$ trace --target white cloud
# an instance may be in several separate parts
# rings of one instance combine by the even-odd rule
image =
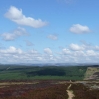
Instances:
[[[79,48],[76,48],[81,50],[70,50],[72,49],[68,47],[60,49],[61,51],[55,53],[49,48],[44,48],[44,53],[41,53],[36,50],[33,49],[25,51],[19,48],[13,47],[15,46],[11,46],[7,48],[1,48],[0,51],[0,63],[48,63],[50,62],[63,63],[67,62],[68,63],[76,62],[81,63],[99,63],[99,51],[96,51],[94,48],[97,46],[93,46],[93,49],[85,49],[83,50]],[[79,45],[80,47],[83,45]]]
[[[43,22],[41,19],[37,19],[37,20],[31,17],[27,17],[22,13],[22,9],[19,9],[13,6],[11,6],[8,11],[5,15],[5,17],[18,24],[21,25],[29,26],[35,28],[39,28],[47,25],[47,22]]]
[[[67,54],[71,54],[71,51],[69,49],[65,48],[61,50],[64,52],[62,53],[69,55]]]
[[[30,50],[29,53],[34,54],[38,54],[38,51],[33,49],[34,50]]]
[[[3,40],[7,41],[11,41],[16,39],[17,38],[21,36],[28,35],[28,34],[24,28],[19,27],[11,33],[5,33],[1,34],[1,36],[3,39]]]
[[[96,56],[96,52],[93,50],[87,50],[86,53],[88,56]]]
[[[69,46],[71,50],[80,51],[78,50],[82,50],[86,49],[82,46],[80,46],[76,44],[71,43],[73,44],[69,44],[71,45]]]
[[[79,24],[75,24],[70,28],[70,32],[72,32],[78,34],[89,33],[91,31],[88,26],[84,26]]]
[[[99,46],[96,45],[94,49],[97,50],[99,50]]]
[[[73,55],[76,57],[81,57],[85,56],[86,58],[86,53],[83,51],[76,51],[72,53],[74,54]]]
[[[49,35],[48,38],[53,40],[57,40],[59,38],[55,35]]]
[[[88,50],[92,49],[93,50],[99,51],[99,46],[97,45],[93,45],[89,43],[83,42],[82,41],[82,45],[81,45],[84,49]]]
[[[10,48],[4,50],[0,50],[0,53],[7,54],[21,54],[22,52],[22,50],[20,49],[18,49],[12,46],[8,47]]]
[[[51,55],[52,54],[52,50],[49,48],[45,48],[44,51],[46,54]]]

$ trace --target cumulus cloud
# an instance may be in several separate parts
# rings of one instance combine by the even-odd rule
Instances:
[[[87,50],[86,53],[88,56],[96,56],[96,52],[93,50]]]
[[[28,35],[28,34],[24,28],[19,27],[16,29],[11,33],[5,33],[1,34],[1,36],[3,39],[3,40],[7,41],[11,41],[16,39],[17,38],[21,36]]]
[[[71,50],[75,50],[75,51],[79,50],[83,50],[86,49],[82,46],[80,46],[76,44],[71,43],[73,44],[69,44],[71,45],[69,46]]]
[[[61,50],[64,52],[62,53],[69,55],[67,54],[71,54],[71,51],[69,49],[65,48]]]
[[[48,38],[53,40],[57,40],[58,39],[57,35],[49,35]]]
[[[74,51],[78,51],[87,50],[92,50],[99,51],[99,46],[97,45],[86,44],[86,42],[84,45],[84,43],[80,45],[72,43],[72,44],[69,45],[69,48]]]
[[[29,53],[32,54],[38,54],[38,51],[33,49],[34,50],[30,50]]]
[[[45,48],[44,51],[46,54],[51,55],[52,54],[52,50],[49,48]]]
[[[2,49],[1,48],[0,53],[7,54],[21,54],[22,52],[22,50],[18,48],[18,49],[12,46],[11,46],[7,49]]]
[[[86,41],[81,41],[82,45],[81,45],[84,49],[88,50],[93,49],[91,50],[99,51],[99,46],[97,45],[93,45],[90,43],[84,42]]]
[[[89,33],[91,31],[88,26],[84,26],[79,24],[75,24],[70,28],[70,32],[72,32],[78,34]]]
[[[34,49],[28,50],[25,51],[20,48],[17,48],[13,46],[11,46],[7,48],[1,48],[0,51],[0,63],[47,63],[51,62],[62,63],[71,63],[75,62],[80,63],[99,63],[99,51],[96,51],[95,48],[97,46],[99,45],[95,45],[95,46],[93,44],[93,47],[88,49],[83,49],[82,51],[82,45],[78,45],[80,46],[75,49],[77,50],[73,50],[69,47],[64,48],[60,49],[60,51],[56,53],[55,53],[49,48],[44,48],[44,53],[40,53],[40,52]],[[74,44],[74,46],[76,45],[78,44]]]
[[[0,56],[1,54],[0,59],[1,64],[2,62],[5,63],[29,63],[27,62],[31,63],[36,62],[41,62],[41,59],[44,58],[40,55],[42,54],[37,53],[39,52],[35,50],[23,51],[22,49],[14,47],[15,46],[11,46],[8,48],[4,49],[0,49]]]
[[[16,29],[11,33],[2,33],[1,36],[3,40],[8,41],[12,41],[19,37],[28,35],[28,34],[24,28],[19,27]]]
[[[99,51],[99,46],[96,45],[94,49],[98,51]]]
[[[43,22],[41,19],[37,19],[37,20],[31,17],[27,17],[22,13],[22,9],[19,9],[14,6],[11,6],[8,11],[8,12],[5,13],[5,17],[18,24],[21,25],[29,26],[35,28],[39,28],[47,25],[47,22]]]

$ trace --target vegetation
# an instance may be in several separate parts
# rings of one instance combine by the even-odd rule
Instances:
[[[59,66],[47,66],[49,67],[45,66],[43,67],[35,66],[1,66],[0,69],[0,80],[21,80],[19,79],[23,80],[27,80],[38,79],[38,80],[43,79],[47,80],[50,79],[65,80],[83,80],[84,78],[85,73],[87,69],[87,67],[83,66],[72,66],[64,67],[66,66],[62,67],[64,66],[57,67]]]
[[[90,84],[90,81],[82,81],[86,75],[90,74],[91,77],[91,73],[94,75],[99,75],[98,68],[99,67],[92,68],[94,67],[80,66],[70,66],[66,67],[60,66],[61,67],[55,66],[46,66],[42,67],[36,66],[12,66],[8,65],[10,66],[1,66],[0,69],[0,99],[68,99],[69,95],[67,91],[66,91],[71,84],[71,86],[69,90],[72,91],[75,97],[72,98],[75,99],[99,99],[99,82],[97,81],[98,82],[92,81]],[[76,81],[79,80],[81,81]],[[73,81],[70,81],[71,80]]]
[[[51,84],[51,81],[47,82],[49,81],[40,81],[39,83],[35,84],[31,84],[15,85],[10,85],[9,87],[1,88],[0,89],[0,99],[64,99],[68,98],[68,96],[66,92],[66,87],[67,89],[68,83],[67,85],[61,84],[56,84],[58,85],[54,84]]]
[[[13,82],[9,81],[11,82],[7,82],[6,83],[5,85],[5,82],[0,82],[0,99],[68,99],[69,95],[67,91],[66,91],[70,85],[71,83],[71,86],[69,90],[73,91],[74,96],[73,99],[99,99],[99,81],[98,83],[88,83],[84,84],[82,84],[86,82],[81,81],[83,82],[79,83],[75,81],[74,84],[72,81],[72,83],[68,81],[61,81],[61,84],[60,81],[50,80],[51,81],[46,81],[42,80],[44,81],[39,80],[41,81],[36,82],[38,81],[25,81],[22,85],[22,82],[21,81]],[[95,85],[96,84],[97,86],[97,88],[92,88],[91,86]],[[7,85],[6,85],[7,83],[9,84]]]
[[[98,67],[96,66],[92,67],[88,67],[86,73],[85,72],[85,76],[84,80],[95,79],[99,79],[99,77],[96,78],[94,75],[97,75],[98,77],[99,71],[99,65]]]
[[[91,89],[91,88],[84,85],[80,83],[81,84],[77,83],[79,84],[73,84],[71,87],[71,91],[72,89],[75,95],[76,96],[72,99],[99,99],[99,89],[98,88],[96,89]],[[90,86],[92,84],[87,84]]]

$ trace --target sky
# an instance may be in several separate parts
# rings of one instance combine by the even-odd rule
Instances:
[[[1,0],[0,3],[0,63],[8,64],[11,63],[99,63],[99,9],[99,0]]]

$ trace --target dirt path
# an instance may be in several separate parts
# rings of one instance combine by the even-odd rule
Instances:
[[[66,90],[68,95],[68,99],[73,99],[74,95],[72,90],[69,90],[72,85],[70,84],[67,89],[68,90]]]

